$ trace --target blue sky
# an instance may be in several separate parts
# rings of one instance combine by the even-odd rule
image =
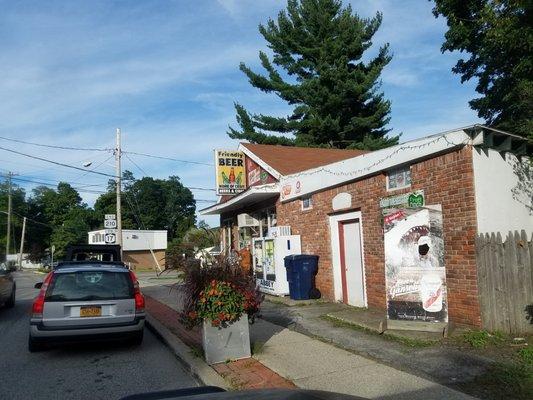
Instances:
[[[214,148],[235,148],[238,144],[226,136],[227,125],[235,124],[234,101],[239,101],[252,112],[288,113],[288,108],[274,96],[262,93],[251,87],[237,67],[242,60],[258,71],[258,52],[267,48],[256,27],[275,15],[287,4],[284,0],[108,1],[0,1],[0,127],[0,136],[63,146],[113,147],[115,127],[122,128],[124,150],[154,154],[187,160],[212,163]],[[355,0],[351,2],[355,13],[370,18],[378,11],[383,11],[383,24],[374,41],[376,47],[388,41],[395,57],[384,71],[382,90],[392,102],[392,119],[390,125],[394,133],[403,132],[402,141],[477,122],[476,114],[468,108],[468,100],[475,97],[474,82],[463,84],[450,70],[460,55],[439,52],[446,26],[444,19],[435,19],[431,13],[432,3],[424,0]],[[103,189],[107,181],[106,177],[70,170],[0,151],[0,172],[13,171],[25,179],[55,181],[64,180]],[[123,166],[140,178],[145,172],[158,178],[177,174],[187,186],[213,187],[214,173],[212,167],[131,156],[142,172],[127,158]],[[102,172],[113,174],[108,153],[53,150],[0,140],[1,146],[79,166],[90,160]],[[214,200],[216,195],[195,190],[195,198]],[[92,205],[97,195],[83,192],[84,201]],[[206,220],[213,225],[218,224],[215,216]],[[199,203],[197,208],[203,208],[208,203]],[[35,185],[23,184],[29,190]]]

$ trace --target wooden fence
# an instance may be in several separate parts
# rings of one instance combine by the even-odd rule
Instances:
[[[509,232],[504,242],[500,233],[479,235],[476,240],[476,247],[478,271],[478,286],[483,328],[490,331],[499,331],[510,334],[517,335],[528,333],[533,333],[533,239],[527,237],[525,231],[516,232]]]

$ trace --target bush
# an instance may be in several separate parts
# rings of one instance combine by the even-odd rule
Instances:
[[[183,282],[180,286],[185,299],[184,310],[181,316],[181,320],[186,326],[191,327],[200,323],[205,319],[211,321],[212,326],[219,326],[223,327],[239,319],[243,313],[247,313],[250,321],[253,322],[263,298],[256,286],[254,278],[243,270],[236,260],[231,260],[221,256],[208,266],[201,266],[198,260],[189,260],[181,265],[181,269],[184,273]]]

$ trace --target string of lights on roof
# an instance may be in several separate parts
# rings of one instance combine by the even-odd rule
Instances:
[[[400,152],[406,150],[418,150],[430,146],[443,140],[447,143],[448,147],[458,147],[463,146],[469,143],[471,139],[469,138],[459,143],[453,143],[446,137],[447,133],[445,133],[432,140],[419,145],[407,145],[405,144],[400,146],[385,157],[365,167],[356,170],[348,171],[335,171],[325,167],[322,167],[312,170],[303,171],[285,176],[285,178],[296,178],[304,176],[310,176],[322,173],[328,173],[337,176],[356,176],[368,171],[372,170],[372,169],[390,159]],[[368,154],[364,154],[356,158],[364,157]],[[383,149],[387,151],[391,149]]]

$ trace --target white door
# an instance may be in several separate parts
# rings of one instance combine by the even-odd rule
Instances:
[[[341,271],[343,291],[343,301],[350,305],[360,307],[365,307],[364,278],[361,249],[360,220],[350,220],[352,221],[339,222],[339,233],[341,256]]]

